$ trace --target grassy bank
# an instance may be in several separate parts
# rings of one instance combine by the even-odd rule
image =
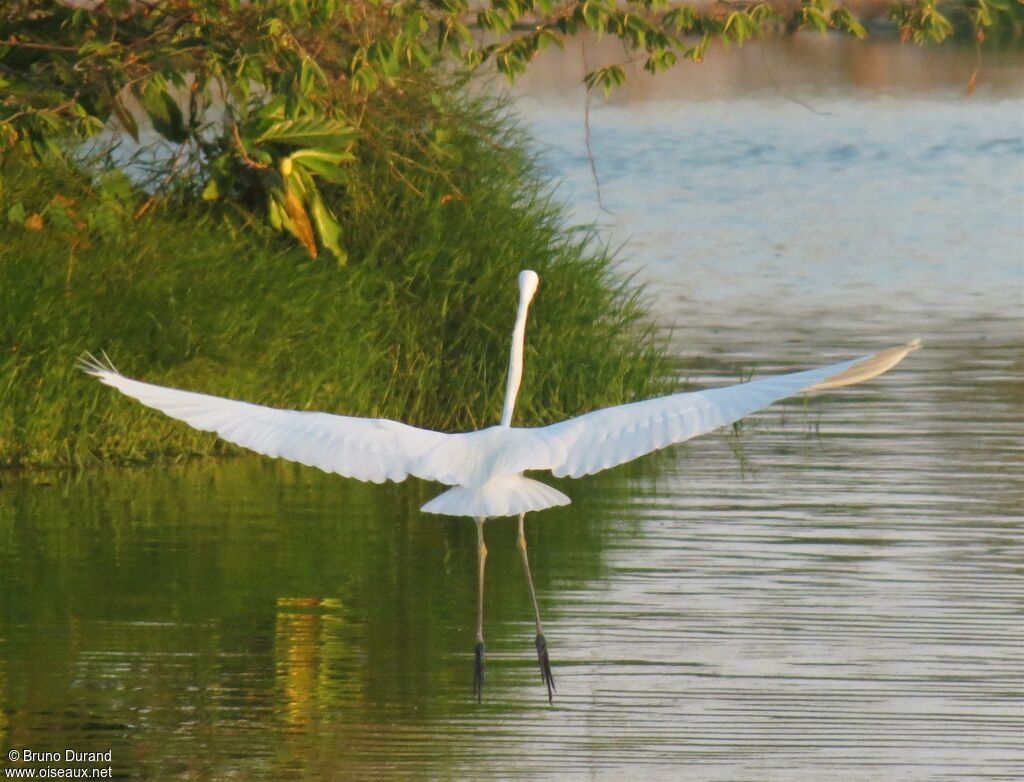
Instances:
[[[527,369],[515,423],[536,424],[664,390],[666,366],[633,291],[611,274],[609,254],[588,231],[567,231],[564,210],[553,200],[522,135],[494,106],[463,103],[460,127],[469,129],[451,142],[451,164],[444,169],[409,167],[400,178],[389,174],[391,159],[364,152],[353,166],[338,210],[351,263],[344,269],[326,259],[310,260],[295,243],[254,223],[229,204],[214,203],[202,210],[162,201],[141,219],[132,219],[146,194],[125,195],[130,187],[120,173],[87,177],[73,168],[37,168],[24,159],[5,159],[0,176],[0,464],[7,466],[79,466],[104,461],[129,463],[230,452],[230,447],[125,399],[74,369],[82,352],[105,350],[123,373],[147,380],[276,406],[391,417],[447,431],[493,424],[500,416],[508,342],[517,299],[516,272],[536,268],[542,281],[528,330]]]

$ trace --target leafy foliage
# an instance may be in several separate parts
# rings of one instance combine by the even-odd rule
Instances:
[[[313,258],[325,249],[341,264],[347,257],[336,208],[350,193],[347,172],[361,149],[396,150],[402,140],[373,134],[373,113],[389,109],[404,91],[429,91],[489,62],[511,79],[524,72],[538,52],[580,33],[615,36],[625,43],[626,61],[599,65],[585,76],[586,86],[610,92],[626,79],[625,62],[637,62],[654,74],[687,60],[701,62],[713,40],[743,43],[771,26],[845,32],[863,38],[865,29],[849,10],[828,0],[802,0],[796,8],[779,0],[740,4],[678,5],[659,0],[495,0],[470,6],[469,0],[47,0],[8,0],[0,11],[0,148],[27,147],[38,157],[61,157],[87,139],[92,160],[125,162],[124,136],[159,154],[133,157],[129,170],[149,173],[144,184],[151,194],[169,190],[191,199],[228,200],[248,214],[261,209],[273,227],[292,234]],[[429,106],[398,132],[417,141],[412,157],[393,154],[388,174],[402,180],[414,167],[443,168],[450,123],[439,106]],[[891,13],[907,41],[943,40],[954,30],[949,16],[939,12],[940,0],[893,4]],[[945,0],[960,21],[980,32],[998,21],[1019,20],[1019,0]]]
[[[396,418],[443,430],[479,428],[499,420],[510,329],[515,314],[517,274],[525,259],[542,275],[542,288],[533,307],[527,349],[529,366],[516,412],[518,425],[547,423],[597,407],[663,393],[672,387],[673,372],[632,288],[611,273],[611,255],[588,230],[565,230],[566,212],[553,198],[523,136],[492,102],[466,100],[446,108],[457,127],[443,143],[450,152],[445,169],[409,168],[406,181],[387,177],[395,154],[410,157],[420,140],[410,137],[394,150],[369,149],[346,166],[350,196],[338,205],[338,220],[347,227],[353,263],[341,274],[330,265],[304,262],[305,252],[296,243],[275,241],[269,225],[240,223],[233,205],[222,198],[205,204],[170,203],[147,214],[141,231],[133,216],[147,199],[117,170],[90,176],[69,165],[36,162],[25,152],[8,155],[0,172],[0,384],[0,466],[77,465],[106,461],[131,462],[235,451],[214,438],[123,400],[73,367],[83,351],[106,350],[121,370],[148,380],[277,406]],[[397,133],[382,123],[422,114],[430,101],[410,92],[369,129],[377,136]],[[401,220],[381,220],[382,213],[401,215]]]

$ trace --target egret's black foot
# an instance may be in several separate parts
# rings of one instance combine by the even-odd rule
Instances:
[[[482,641],[478,641],[475,647],[475,660],[474,667],[475,671],[474,682],[474,694],[479,704],[482,702],[482,692],[484,679],[485,648]]]
[[[545,637],[542,633],[537,633],[535,641],[539,666],[543,682],[546,686],[549,700],[549,704],[553,703],[553,695],[555,688]]]

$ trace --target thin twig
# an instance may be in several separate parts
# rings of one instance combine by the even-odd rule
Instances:
[[[422,198],[424,193],[414,185],[408,178],[404,176],[392,160],[388,160],[388,165],[394,175],[415,193]]]
[[[232,124],[233,137],[239,150],[243,161],[248,167],[259,170],[263,170],[269,168],[268,164],[261,163],[249,157],[243,144],[237,124]]]
[[[79,52],[78,47],[67,46],[20,41],[9,39],[0,40],[0,47],[7,46],[50,51],[73,52]]]
[[[51,109],[31,107],[14,113],[2,119],[4,124],[8,124],[20,118],[45,111],[56,113],[60,113],[72,107],[78,101],[79,93],[76,92],[71,98],[63,103],[56,106]]]
[[[982,65],[982,60],[983,56],[982,47],[985,37],[984,28],[978,27],[975,34],[975,60],[972,72],[969,77],[966,87],[966,94],[968,97],[972,96],[975,90],[979,73]]]
[[[593,153],[591,139],[590,112],[592,90],[587,86],[585,96],[584,115],[585,143],[586,151],[595,187],[597,203],[601,210],[609,214],[614,214],[604,206],[602,196],[601,185],[596,166],[596,161]],[[581,55],[585,74],[588,71],[585,41],[581,38]]]
[[[831,112],[819,110],[807,103],[797,98],[779,86],[779,82],[775,75],[773,68],[770,66],[766,56],[766,50],[764,46],[760,46],[761,59],[763,68],[769,76],[771,87],[786,100],[791,102],[819,116],[831,116]]]
[[[133,220],[137,221],[147,214],[156,202],[158,194],[162,192],[171,181],[175,173],[181,159],[183,153],[188,145],[188,139],[180,144],[169,169],[166,175],[162,181],[157,187],[155,192],[136,212],[133,216]]]

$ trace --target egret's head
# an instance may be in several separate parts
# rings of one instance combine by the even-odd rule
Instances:
[[[525,270],[520,272],[518,279],[521,297],[521,299],[527,302],[531,301],[539,285],[539,277],[536,272],[529,270]]]

